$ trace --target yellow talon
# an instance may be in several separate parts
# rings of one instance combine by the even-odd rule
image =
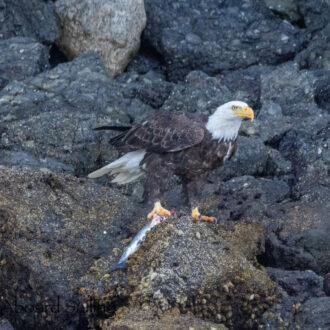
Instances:
[[[199,220],[208,221],[215,221],[215,217],[204,216],[200,214],[200,213],[197,207],[193,209],[191,215],[193,218],[199,221]]]
[[[147,215],[148,219],[152,219],[154,215],[154,214],[158,214],[156,215],[167,217],[171,215],[171,212],[162,207],[160,202],[156,202],[154,205],[154,209]]]
[[[199,221],[200,219],[200,214],[198,209],[197,207],[193,209],[191,215],[193,218]]]

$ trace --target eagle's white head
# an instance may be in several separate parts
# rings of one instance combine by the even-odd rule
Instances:
[[[206,125],[207,130],[209,131],[214,139],[222,140],[227,141],[227,140],[236,139],[241,123],[244,118],[250,118],[252,121],[254,118],[254,113],[252,109],[245,103],[241,101],[232,101],[222,105],[210,116]]]

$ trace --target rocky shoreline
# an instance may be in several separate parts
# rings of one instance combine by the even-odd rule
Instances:
[[[330,329],[330,323],[330,72],[330,40],[329,7],[326,1],[312,0],[273,1],[230,0],[198,2],[191,0],[171,1],[151,0],[79,1],[0,0],[0,329],[304,329]],[[151,230],[141,248],[129,258],[127,268],[108,273],[132,238],[146,222],[147,211],[141,200],[143,179],[124,188],[113,184],[108,177],[88,181],[86,174],[117,158],[118,152],[107,142],[116,133],[92,131],[94,127],[111,122],[125,124],[138,122],[149,114],[164,110],[212,113],[218,105],[236,99],[247,102],[256,112],[255,122],[244,122],[238,138],[239,149],[232,160],[211,174],[203,191],[203,209],[218,219],[217,223],[196,223],[189,217],[175,177],[166,199],[167,208],[176,210],[175,215]]]

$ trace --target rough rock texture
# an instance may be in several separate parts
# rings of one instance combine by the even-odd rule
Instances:
[[[6,39],[17,36],[26,37],[32,37],[41,42],[52,43],[58,36],[58,30],[55,17],[53,10],[53,4],[51,1],[29,0],[0,0],[0,39]]]
[[[87,52],[68,63],[53,43],[57,35],[51,1],[0,1],[0,30],[1,38],[0,99],[0,317],[10,322],[0,322],[0,327],[23,329],[209,329],[329,329],[330,263],[330,179],[330,74],[328,63],[329,7],[327,2],[318,0],[262,1],[146,1],[148,25],[142,39],[142,47],[124,72],[113,78],[109,75],[101,57],[94,52]],[[231,161],[209,175],[208,182],[201,191],[201,213],[217,216],[218,223],[197,223],[192,220],[181,196],[177,178],[172,177],[171,188],[162,202],[176,214],[151,230],[139,251],[130,257],[127,268],[108,274],[109,268],[116,263],[131,240],[146,223],[147,206],[139,203],[143,190],[143,179],[124,187],[115,186],[107,176],[94,181],[85,179],[87,173],[117,158],[118,154],[107,142],[117,133],[108,131],[92,131],[94,127],[110,123],[118,126],[138,122],[149,114],[165,111],[183,111],[211,114],[220,104],[234,99],[246,101],[255,109],[255,120],[243,122],[238,139],[238,151]],[[50,48],[49,66],[46,46]]]
[[[86,182],[71,176],[57,175],[48,172],[6,168],[1,166],[0,177],[0,213],[1,247],[0,294],[5,300],[2,312],[6,314],[16,328],[35,329],[60,327],[64,329],[75,328],[84,324],[84,316],[73,312],[68,305],[78,306],[78,301],[74,291],[78,284],[80,277],[85,274],[97,259],[111,252],[114,247],[118,246],[120,239],[127,238],[121,228],[126,225],[122,220],[134,221],[134,209],[128,207],[128,200],[123,196],[119,197],[118,191],[96,185],[90,181]],[[53,313],[47,312],[47,305],[53,307]],[[37,314],[31,313],[31,308]]]
[[[311,41],[308,45],[308,47],[298,54],[295,59],[299,64],[301,68],[319,69],[323,69],[330,70],[330,23],[325,28],[315,35]]]
[[[330,312],[329,314],[330,306],[330,297],[324,297],[322,298],[313,298],[309,300],[300,307],[299,311],[296,316],[296,324],[300,326],[301,329],[309,329],[313,330],[322,329],[330,329]]]
[[[106,66],[113,75],[116,75],[124,70],[127,64],[138,50],[140,43],[140,36],[146,24],[146,15],[143,0],[120,0],[110,1],[99,0],[95,1],[87,0],[82,1],[78,0],[58,0],[55,4],[57,18],[60,28],[60,36],[56,43],[71,60],[86,50],[96,50],[104,59]]]
[[[51,70],[21,82],[14,81],[6,86],[0,93],[0,113],[2,117],[2,123],[0,124],[1,148],[11,151],[28,153],[33,158],[49,159],[53,158],[58,163],[65,163],[59,167],[69,166],[74,168],[75,174],[85,174],[97,167],[98,162],[103,163],[103,157],[108,160],[113,159],[117,154],[114,149],[109,147],[107,142],[112,133],[104,134],[96,133],[91,130],[95,127],[111,121],[115,122],[126,123],[130,121],[130,115],[142,113],[146,116],[151,108],[137,98],[125,98],[126,88],[126,83],[117,85],[107,74],[100,58],[97,54],[90,52],[69,63],[62,64]],[[54,165],[48,165],[44,161],[44,167],[54,169]],[[30,162],[24,158],[22,164]],[[0,159],[0,164],[5,162]],[[85,161],[89,158],[90,162]],[[8,160],[4,163],[8,164]]]
[[[0,317],[0,329],[3,330],[14,330],[14,328],[12,326],[9,322],[9,321]]]
[[[43,71],[49,68],[48,55],[49,57],[48,48],[37,42],[34,39],[28,38],[17,37],[4,40],[0,40],[0,88],[1,90],[8,81],[15,80],[22,80],[27,77],[34,76]]]
[[[214,74],[224,70],[229,70],[244,68],[257,63],[270,64],[276,64],[294,56],[300,50],[305,37],[301,32],[287,21],[282,20],[274,15],[265,5],[262,1],[210,1],[206,3],[190,0],[175,2],[170,2],[154,0],[146,0],[145,4],[148,18],[148,22],[144,37],[145,42],[155,48],[163,57],[167,66],[169,78],[175,81],[180,80],[191,70],[201,70],[209,74]]]
[[[229,329],[224,325],[202,320],[189,315],[181,314],[178,309],[168,313],[164,313],[160,318],[155,319],[153,313],[149,313],[144,310],[123,308],[117,312],[116,320],[105,320],[102,325],[102,330],[114,330],[118,329],[137,330],[143,330],[147,329],[154,330],[160,329],[165,330],[178,330],[185,329],[187,326],[191,329],[204,329],[225,330]]]
[[[255,254],[263,250],[263,239],[262,228],[257,224],[247,224],[243,222],[235,225],[223,226],[206,225],[191,221],[190,217],[178,218],[174,217],[151,230],[138,252],[129,258],[127,270],[119,270],[102,277],[109,265],[102,259],[96,262],[96,272],[85,277],[86,284],[81,289],[83,300],[91,294],[99,304],[99,309],[126,301],[125,305],[161,315],[165,312],[171,312],[174,308],[184,314],[189,313],[196,317],[218,323],[222,323],[232,328],[248,328],[252,326],[254,319],[277,300],[277,291],[276,287],[266,274],[255,262]],[[101,278],[102,284],[95,287],[90,283],[98,283]],[[111,308],[106,311],[111,317]],[[115,315],[115,319],[123,317]]]
[[[298,302],[304,302],[307,298],[316,297],[321,297],[325,295],[323,288],[323,278],[319,276],[312,271],[309,270],[305,271],[289,271],[276,268],[271,268],[267,268],[267,272],[271,279],[276,282],[291,296]]]

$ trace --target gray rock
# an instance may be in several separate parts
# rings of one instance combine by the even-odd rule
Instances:
[[[221,83],[219,79],[210,76],[200,71],[193,71],[188,74],[184,82],[175,85],[171,93],[164,103],[161,109],[171,111],[180,111],[195,112],[207,114],[211,114],[221,105],[231,100],[235,99],[235,94],[228,89],[225,85]],[[247,99],[240,99],[243,100]]]
[[[259,65],[256,65],[243,69],[238,70],[225,72],[217,76],[220,80],[220,82],[226,85],[232,93],[238,94],[237,97],[242,98],[242,96],[248,99],[250,105],[256,110],[254,107],[259,107],[260,94],[261,88],[261,74],[265,74],[270,72],[274,70],[274,67],[268,66]]]
[[[74,174],[74,167],[64,164],[60,162],[55,159],[47,157],[44,158],[35,156],[26,152],[4,150],[0,150],[0,164],[9,167],[13,166],[18,167],[29,167],[35,170],[41,170],[46,171],[46,170],[54,172],[67,173]],[[5,140],[5,135],[1,138]]]
[[[327,220],[330,209],[328,204],[323,200],[310,202],[287,202],[274,209],[268,209],[268,218],[263,223],[266,233],[266,252],[261,261],[267,266],[292,270],[312,270],[318,274],[322,275],[328,273],[330,268],[329,260],[329,244],[328,239],[330,227]],[[269,218],[274,220],[270,223]]]
[[[232,220],[236,221],[248,218],[255,220],[263,219],[266,215],[271,218],[268,211],[271,208],[277,209],[277,204],[286,199],[289,193],[289,187],[285,182],[278,180],[273,180],[262,178],[254,178],[250,176],[242,176],[240,177],[234,178],[221,184],[218,193],[221,197],[209,197],[213,199],[217,198],[218,202],[216,205],[216,209],[212,208],[214,214],[218,213],[219,220]]]
[[[325,275],[324,280],[324,291],[326,294],[326,295],[330,296],[330,273],[329,273]]]
[[[295,63],[290,62],[279,66],[274,70],[272,72],[261,75],[261,102],[271,101],[280,105],[284,115],[299,115],[292,109],[292,105],[303,103],[313,103],[315,94],[314,91],[314,76],[308,71],[299,71],[299,66]]]
[[[329,113],[330,113],[330,70],[317,70],[312,72],[316,78],[315,85],[315,101],[318,105],[321,108],[325,110]]]
[[[281,107],[279,104],[272,102],[264,102],[258,116],[258,119],[263,120],[274,120],[278,119],[283,116]]]
[[[305,38],[302,32],[289,23],[273,15],[263,2],[247,1],[243,3],[239,1],[212,1],[202,3],[191,0],[176,2],[167,2],[155,0],[146,0],[145,4],[148,18],[148,22],[144,35],[145,42],[155,48],[163,57],[166,64],[170,80],[177,81],[182,79],[190,70],[201,70],[209,74],[216,74],[222,71],[245,68],[254,64],[275,64],[291,58],[299,51]]]
[[[11,324],[10,324],[8,320],[5,319],[0,317],[0,330],[14,330],[14,329]]]
[[[329,70],[330,68],[330,23],[325,28],[316,34],[309,43],[306,49],[296,55],[295,60],[299,64],[301,68],[316,69],[324,69]]]
[[[280,285],[288,294],[294,298],[296,302],[305,302],[307,299],[315,297],[321,297],[325,295],[323,291],[323,278],[319,276],[310,270],[302,271],[290,271],[274,268],[268,267],[267,272],[271,279]]]
[[[95,273],[84,277],[89,290],[82,292],[81,299],[85,300],[90,295],[100,301],[101,307],[107,304],[117,306],[121,303],[139,310],[143,309],[145,315],[164,314],[169,313],[175,309],[182,314],[188,314],[208,322],[222,323],[226,326],[232,328],[250,328],[252,324],[251,314],[260,315],[266,306],[271,306],[276,300],[277,292],[276,287],[269,279],[264,270],[260,270],[253,265],[253,257],[262,250],[262,228],[256,224],[249,225],[242,223],[225,227],[213,225],[209,226],[192,221],[190,217],[172,218],[165,221],[148,233],[146,240],[141,246],[139,250],[128,259],[126,270],[119,270],[103,277],[109,263],[101,258],[97,264],[100,274]],[[124,310],[129,313],[126,309],[121,311],[120,315],[115,314],[115,318],[122,318]],[[101,283],[100,287],[94,284]]]
[[[0,174],[0,243],[2,247],[0,253],[1,268],[0,281],[2,299],[0,300],[1,311],[16,329],[29,328],[74,329],[87,322],[84,310],[78,299],[77,290],[82,284],[79,279],[88,272],[93,272],[94,263],[103,256],[106,261],[115,247],[120,246],[120,241],[130,235],[129,225],[135,224],[139,218],[134,209],[136,205],[132,203],[115,189],[105,188],[90,180],[83,180],[67,175],[20,169],[1,167]]]
[[[161,56],[156,52],[152,49],[146,45],[142,43],[140,48],[137,54],[133,58],[128,65],[125,71],[129,72],[131,71],[135,72],[139,74],[145,74],[149,72],[149,71],[153,71],[162,74],[165,79],[166,67],[163,65]]]
[[[49,53],[47,47],[37,42],[34,39],[28,38],[17,37],[4,40],[0,40],[0,80],[5,81],[18,80],[22,80],[30,76],[34,76],[43,71],[49,69],[49,63],[48,59]]]
[[[296,0],[265,0],[266,5],[275,13],[279,15],[293,23],[297,22],[302,19],[301,13],[299,11],[298,1]]]
[[[70,59],[75,58],[83,52],[89,50],[97,51],[104,59],[106,66],[113,75],[121,73],[139,48],[140,42],[140,36],[146,24],[146,15],[143,0],[118,0],[109,2],[102,0],[94,1],[86,0],[82,1],[74,0],[60,0],[55,3],[56,12],[61,32],[57,44]]]
[[[169,96],[174,87],[174,84],[167,82],[162,75],[157,72],[151,70],[144,74],[138,74],[132,71],[123,74],[119,76],[116,81],[127,85],[127,88],[125,92],[125,97],[136,98],[156,109],[160,108],[164,103]],[[138,120],[137,116],[133,114],[129,113],[130,116],[136,120]]]
[[[329,191],[330,183],[328,173],[328,164],[330,157],[328,146],[330,142],[329,131],[330,116],[321,112],[318,116],[310,116],[297,123],[294,129],[287,133],[279,143],[279,150],[285,159],[291,160],[292,166],[296,181],[293,193],[296,199],[303,199],[306,201],[310,201],[314,200],[325,201],[329,198]]]
[[[286,160],[277,150],[265,145],[259,137],[254,137],[238,136],[238,148],[236,153],[231,160],[224,164],[224,166],[214,172],[221,180],[227,180],[231,178],[246,175],[271,177],[273,176],[286,174],[291,172],[291,166],[290,161]]]
[[[330,312],[329,314],[330,306],[330,297],[323,297],[319,298],[313,298],[307,301],[302,305],[297,314],[295,320],[296,325],[299,325],[301,329],[308,329],[312,330],[325,329],[329,329],[330,325]]]
[[[308,0],[298,0],[299,10],[303,16],[303,22],[302,27],[306,27],[308,32],[314,33],[324,28],[329,22],[330,9],[330,5],[328,1]]]
[[[25,37],[32,37],[40,42],[53,43],[58,36],[58,30],[55,17],[53,10],[53,4],[51,1],[29,0],[0,0],[0,39],[6,39],[18,36]]]
[[[51,158],[74,169],[77,175],[84,175],[107,161],[111,161],[117,156],[117,152],[109,145],[108,139],[116,133],[110,132],[94,132],[92,128],[112,122],[127,123],[131,120],[128,114],[147,115],[151,108],[139,99],[127,97],[127,83],[119,83],[109,78],[100,58],[94,53],[90,52],[83,55],[73,62],[59,65],[53,70],[40,74],[23,82],[13,82],[7,85],[0,93],[0,98],[2,122],[0,130],[0,149],[11,151],[28,153],[32,158],[47,159]],[[54,166],[46,163],[43,167],[48,167],[54,170]]]

